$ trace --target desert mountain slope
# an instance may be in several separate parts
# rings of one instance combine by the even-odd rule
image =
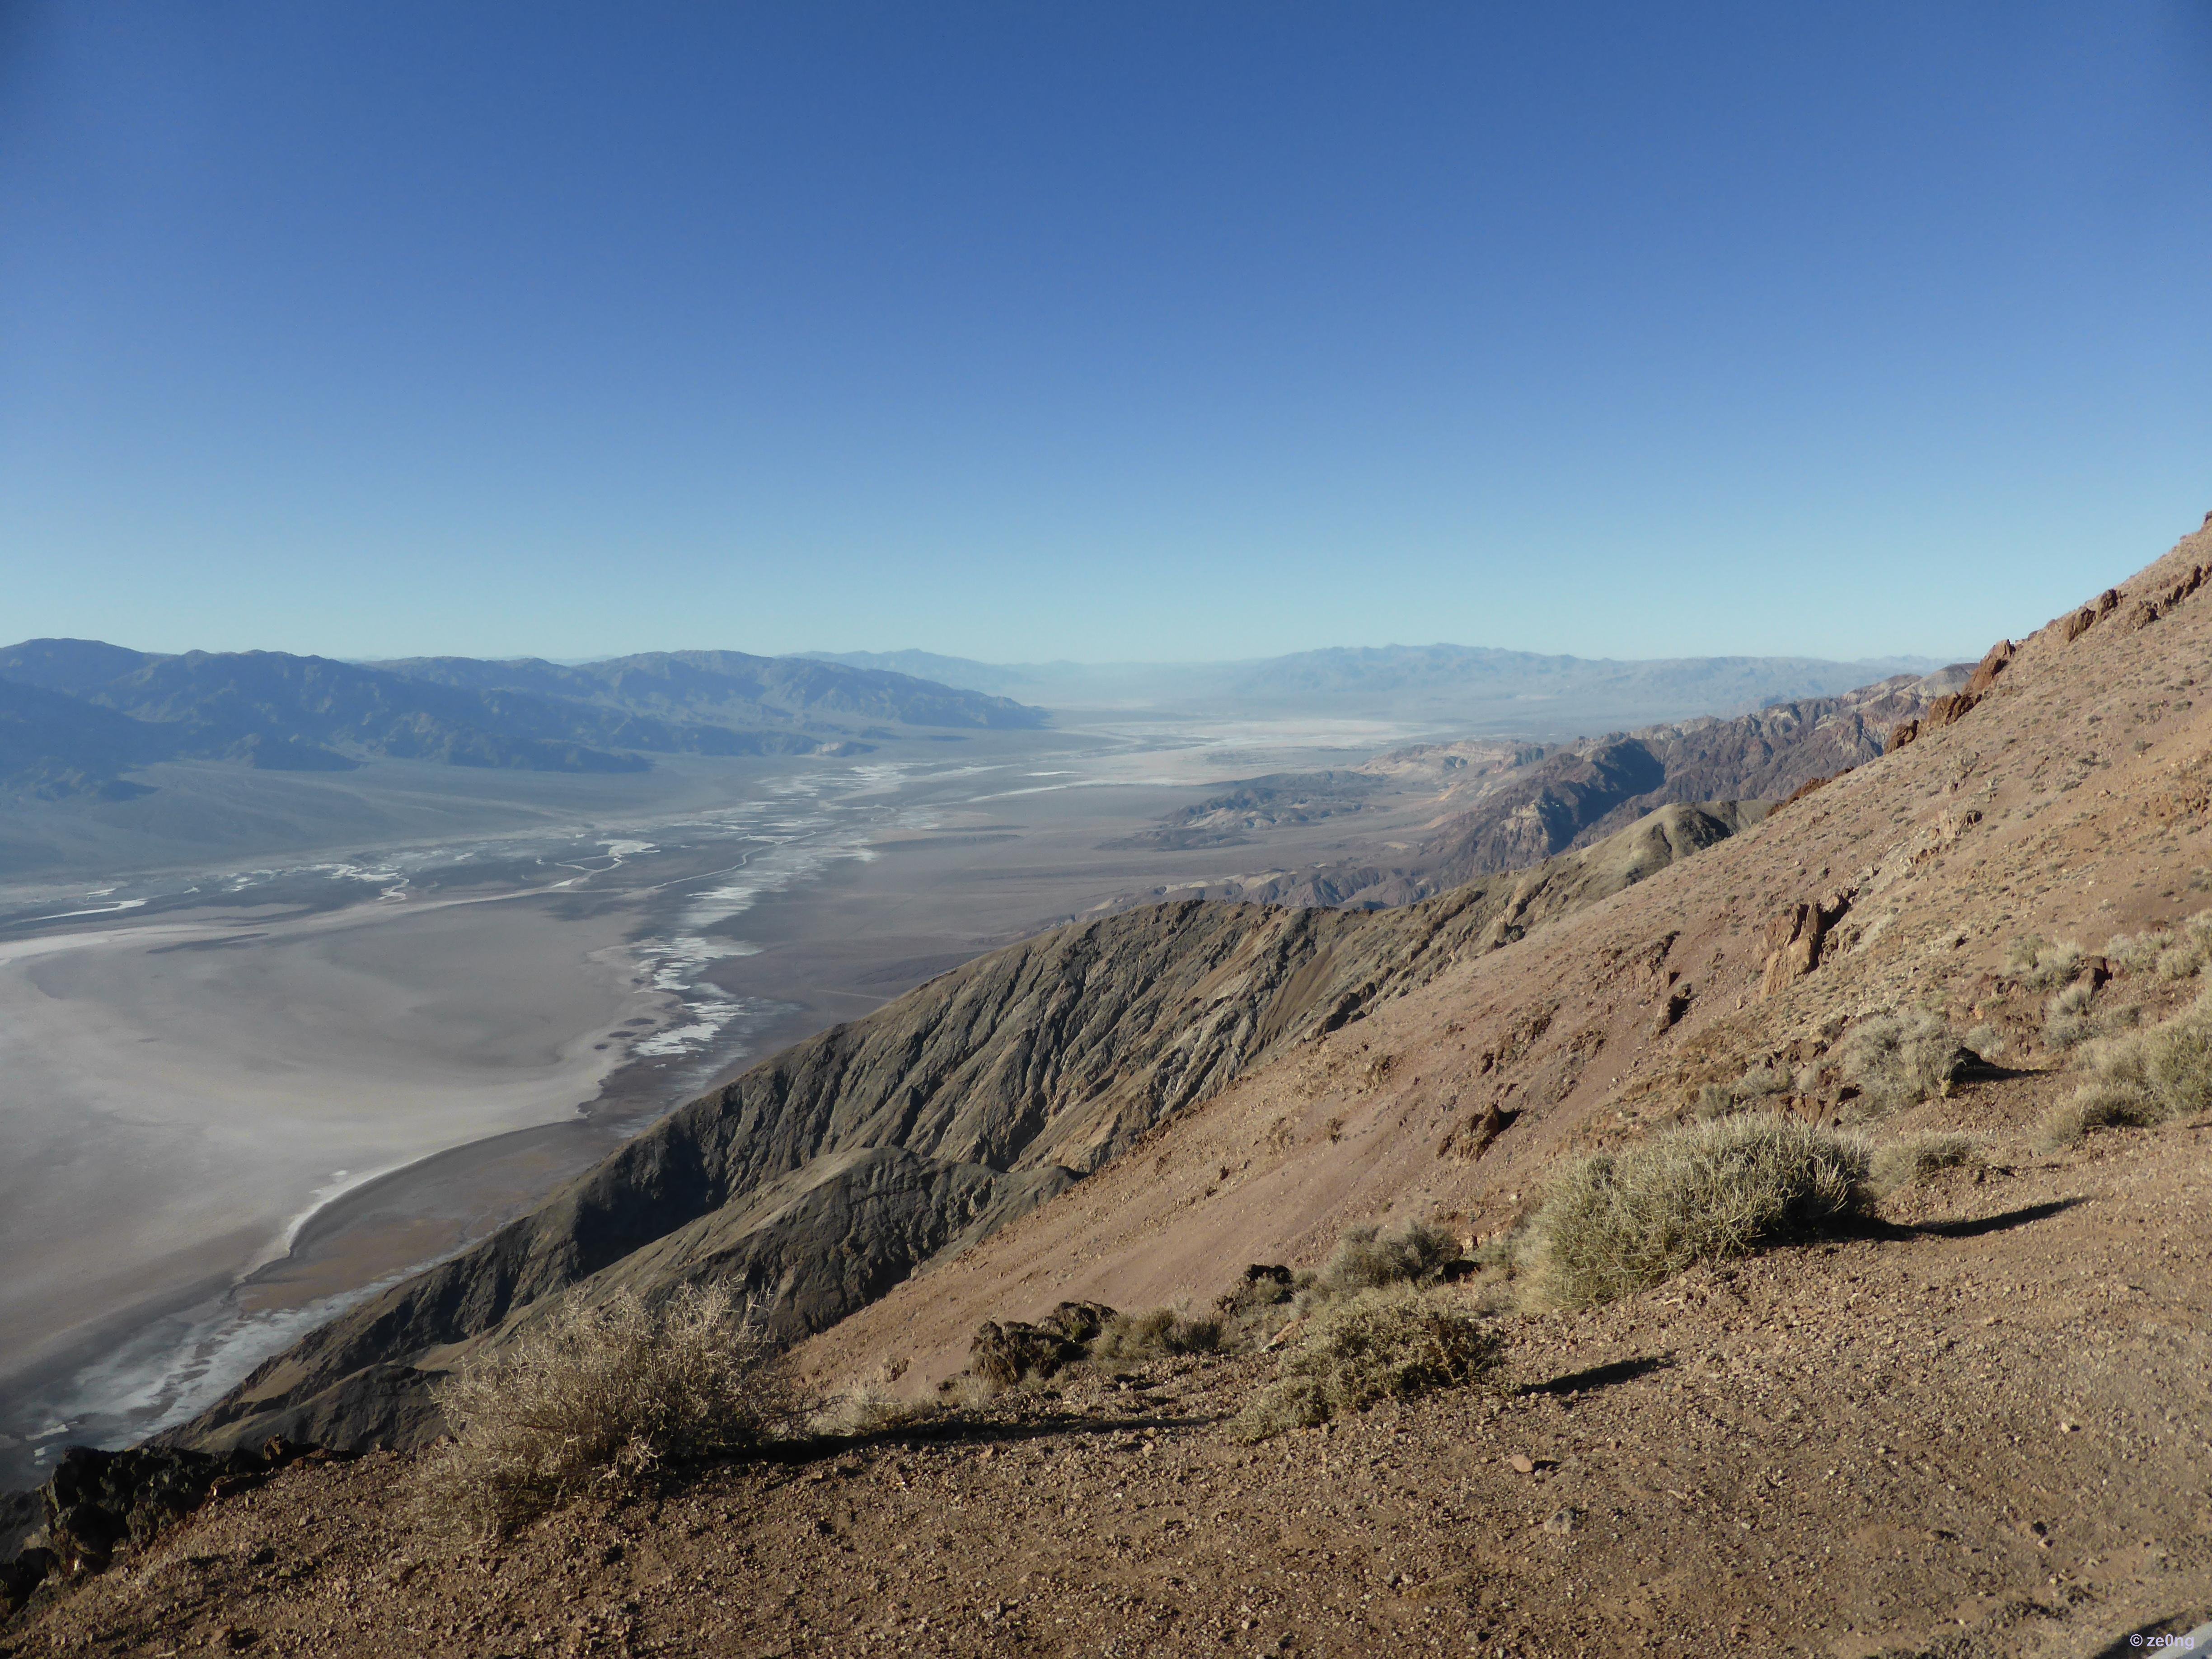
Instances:
[[[849,749],[855,736],[884,722],[971,728],[1041,726],[1044,714],[1009,701],[892,675],[728,653],[661,653],[569,669],[546,663],[494,664],[453,658],[378,666],[276,652],[145,653],[91,641],[31,640],[0,651],[0,678],[18,706],[0,760],[0,787],[43,796],[111,793],[123,769],[161,758],[225,759],[279,770],[340,770],[380,757],[464,766],[566,772],[633,772],[649,768],[649,754],[801,754]],[[63,719],[54,696],[91,712]],[[125,735],[113,715],[142,728]]]
[[[2198,589],[2212,557],[2212,532],[2199,532],[2112,596],[2058,620],[1990,662],[1906,747],[1850,772],[1750,830],[1481,959],[1463,961],[1353,1023],[1297,1046],[1162,1128],[1143,1151],[814,1340],[801,1355],[820,1376],[856,1376],[890,1358],[926,1378],[959,1370],[977,1316],[1032,1317],[1071,1296],[1137,1307],[1209,1297],[1247,1261],[1316,1262],[1346,1227],[1404,1214],[1455,1216],[1471,1236],[1506,1230],[1562,1156],[1634,1137],[1683,1116],[1701,1083],[1732,1083],[1759,1068],[1816,1079],[1779,1103],[1824,1118],[1842,1111],[1834,1045],[1860,1016],[1929,1008],[2033,1063],[2021,1079],[1978,1096],[2018,1128],[2072,1086],[2063,1054],[2044,1058],[2041,996],[2007,988],[2001,965],[2012,940],[2033,933],[2099,948],[2110,935],[2202,908],[2212,854],[2212,707],[2197,707],[2212,647],[2212,603]],[[1492,1144],[1471,1133],[1493,1108],[1514,1115]]]
[[[325,1327],[268,1364],[176,1438],[196,1446],[256,1442],[273,1432],[339,1445],[431,1432],[425,1376],[542,1316],[563,1293],[597,1298],[626,1287],[653,1294],[695,1279],[733,1279],[771,1305],[778,1334],[797,1338],[846,1317],[930,1261],[972,1243],[1122,1154],[1152,1130],[1274,1055],[1728,836],[1747,816],[1731,806],[1668,808],[1598,847],[1401,910],[1369,915],[1190,902],[1126,912],[1057,930],[958,968],[866,1018],[802,1042],[655,1126],[526,1218]]]
[[[865,720],[948,728],[1035,729],[1047,723],[1044,713],[1006,697],[958,689],[911,674],[799,658],[769,658],[725,650],[640,653],[569,666],[532,659],[495,661],[455,658],[402,659],[377,665],[406,678],[481,691],[513,690],[550,698],[573,700],[660,719],[744,724]]]
[[[1966,681],[1962,668],[1923,678],[1897,677],[1842,696],[1785,702],[1727,719],[1710,718],[1553,746],[1474,740],[1393,750],[1356,769],[1259,778],[1178,811],[1136,842],[1166,847],[1237,846],[1255,830],[1350,815],[1406,797],[1432,801],[1436,818],[1416,844],[1387,863],[1361,860],[1219,884],[1203,890],[1206,896],[1367,908],[1404,903],[1443,890],[1484,872],[1523,867],[1602,838],[1664,804],[1708,799],[1784,799],[1797,789],[1880,757],[1891,731]]]

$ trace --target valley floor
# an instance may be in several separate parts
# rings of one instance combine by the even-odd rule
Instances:
[[[2000,1144],[1994,1170],[1943,1175],[1862,1235],[1707,1268],[1594,1314],[1502,1316],[1510,1352],[1499,1380],[1248,1447],[1227,1421],[1270,1365],[1262,1355],[1082,1371],[924,1426],[703,1473],[644,1499],[577,1504],[488,1550],[442,1536],[410,1494],[411,1461],[389,1454],[293,1468],[254,1493],[225,1499],[117,1571],[38,1598],[0,1637],[0,1654],[631,1655],[1304,1653],[2075,1655],[2130,1651],[2130,1633],[2191,1630],[2212,1613],[2212,1289],[2203,1272],[2203,1207],[2212,1126],[2107,1134],[2057,1160]]]

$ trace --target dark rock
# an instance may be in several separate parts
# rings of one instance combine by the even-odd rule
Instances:
[[[52,1551],[41,1547],[31,1547],[19,1553],[12,1561],[0,1562],[0,1614],[9,1613],[21,1606],[46,1579],[58,1573],[59,1560]]]
[[[969,1366],[975,1375],[998,1388],[1013,1387],[1030,1376],[1047,1380],[1085,1355],[1085,1346],[1055,1329],[1022,1322],[983,1322],[970,1342]]]
[[[143,1446],[115,1452],[80,1446],[70,1448],[40,1493],[46,1516],[46,1542],[58,1571],[73,1577],[104,1571],[125,1547],[143,1546],[215,1496],[255,1483],[306,1453],[305,1448],[274,1443],[273,1455],[240,1449],[221,1455]]]
[[[1081,1301],[1063,1301],[1039,1322],[1043,1328],[1059,1334],[1068,1341],[1080,1345],[1089,1345],[1117,1316],[1117,1310],[1105,1304]]]
[[[1895,752],[1917,740],[1922,730],[1921,720],[1915,719],[1900,722],[1892,728],[1884,750],[1885,753]]]

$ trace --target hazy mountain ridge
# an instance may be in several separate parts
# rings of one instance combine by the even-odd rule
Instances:
[[[576,772],[643,771],[649,754],[798,754],[856,750],[859,722],[974,728],[1042,726],[1043,714],[1010,702],[891,675],[725,653],[661,653],[569,668],[534,661],[503,665],[451,658],[376,666],[276,652],[149,653],[89,641],[33,640],[0,651],[0,791],[45,799],[128,793],[121,772],[156,760],[220,758],[282,770],[342,769],[374,757],[404,758],[462,766]]]
[[[1303,712],[1451,720],[1474,729],[1558,736],[1584,731],[1745,710],[1773,702],[1838,695],[1887,676],[1927,673],[1940,665],[1930,659],[1893,658],[1850,662],[1784,656],[1613,660],[1440,644],[1422,647],[1333,647],[1248,661],[1174,664],[988,664],[919,651],[803,653],[817,660],[927,675],[946,684],[992,690],[1049,705],[1162,706],[1255,713]]]

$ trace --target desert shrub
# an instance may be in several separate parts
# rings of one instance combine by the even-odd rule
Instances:
[[[1845,1042],[1839,1060],[1844,1075],[1859,1088],[1864,1111],[1876,1115],[1902,1109],[1948,1092],[1972,1056],[1940,1018],[1923,1012],[1904,1017],[1885,1014],[1861,1020]]]
[[[2006,953],[2005,970],[2033,989],[2051,990],[2069,983],[2078,975],[2087,959],[2080,945],[2070,940],[2051,945],[2034,934],[2015,939]]]
[[[958,1402],[903,1397],[876,1383],[863,1383],[823,1402],[808,1419],[807,1427],[813,1434],[838,1438],[854,1438],[885,1433],[940,1417]]]
[[[2086,978],[2069,985],[2055,994],[2047,1005],[2043,1036],[2047,1047],[2055,1050],[2071,1048],[2087,1038],[2094,1032],[2090,1013],[2095,990]]]
[[[1707,1122],[1715,1121],[1732,1115],[1739,1109],[1739,1101],[1731,1085],[1711,1081],[1699,1088],[1692,1109],[1697,1121]]]
[[[2160,957],[2176,944],[2173,933],[2161,927],[2132,935],[2117,934],[2106,945],[2105,954],[2109,961],[2130,973],[2154,971]]]
[[[1455,1240],[1442,1231],[1416,1220],[1408,1220],[1395,1235],[1384,1235],[1370,1225],[1346,1231],[1322,1271],[1317,1288],[1330,1295],[1340,1296],[1397,1284],[1420,1284],[1433,1277],[1459,1254]]]
[[[2166,1114],[2140,1090],[2124,1084],[2099,1080],[2081,1085],[2071,1100],[2062,1103],[2045,1118],[2039,1139],[2045,1151],[2059,1151],[2079,1144],[2093,1131],[2114,1127],[2149,1127],[2166,1121]]]
[[[1236,1430],[1244,1438],[1257,1441],[1296,1427],[1312,1426],[1387,1399],[1403,1399],[1469,1382],[1497,1364],[1500,1345],[1494,1332],[1443,1294],[1402,1284],[1364,1291],[1326,1305],[1310,1316],[1303,1334],[1279,1361],[1276,1377],[1256,1392],[1236,1420]]]
[[[1668,1133],[1620,1152],[1595,1154],[1572,1165],[1553,1185],[1531,1225],[1524,1251],[1533,1299],[1563,1307],[1597,1303],[1658,1282],[1698,1261],[1741,1255],[1772,1242],[1816,1233],[1870,1207],[1869,1152],[1863,1141],[1773,1115],[1757,1115]]]
[[[1873,1152],[1870,1168],[1871,1182],[1879,1191],[1890,1192],[1919,1183],[1946,1170],[1978,1165],[1984,1160],[1978,1143],[1971,1136],[1939,1131],[1882,1145]]]
[[[2097,1044],[2086,1057],[2091,1076],[2072,1099],[2054,1110],[2044,1121],[2042,1140],[2053,1150],[2077,1143],[2089,1132],[2105,1127],[2147,1127],[2212,1111],[2212,993],[2157,1026],[2118,1036]]]
[[[1746,1103],[1753,1103],[1790,1093],[1793,1086],[1793,1074],[1788,1067],[1771,1062],[1766,1062],[1749,1069],[1734,1087],[1738,1100]]]
[[[1161,1307],[1134,1315],[1118,1315],[1108,1322],[1090,1347],[1093,1359],[1138,1358],[1215,1352],[1223,1347],[1227,1332],[1224,1319],[1212,1316],[1188,1316],[1171,1308]]]
[[[662,1465],[727,1455],[757,1447],[765,1437],[780,1401],[764,1367],[771,1346],[748,1316],[738,1314],[725,1290],[687,1288],[655,1307],[625,1291],[597,1308],[568,1304],[506,1351],[449,1380],[436,1398],[456,1437],[422,1466],[427,1494],[441,1510],[481,1533],[499,1534],[593,1486],[633,1481]]]
[[[1286,1310],[1297,1295],[1299,1276],[1282,1266],[1255,1264],[1247,1267],[1243,1276],[1231,1290],[1217,1298],[1216,1310],[1232,1327],[1264,1322],[1277,1316],[1277,1310]],[[1314,1277],[1310,1273],[1304,1276],[1310,1284]]]
[[[1989,1060],[1997,1060],[2002,1056],[2006,1047],[2006,1039],[1997,1027],[1986,1022],[1972,1027],[1965,1035],[1964,1044],[1971,1052]]]

